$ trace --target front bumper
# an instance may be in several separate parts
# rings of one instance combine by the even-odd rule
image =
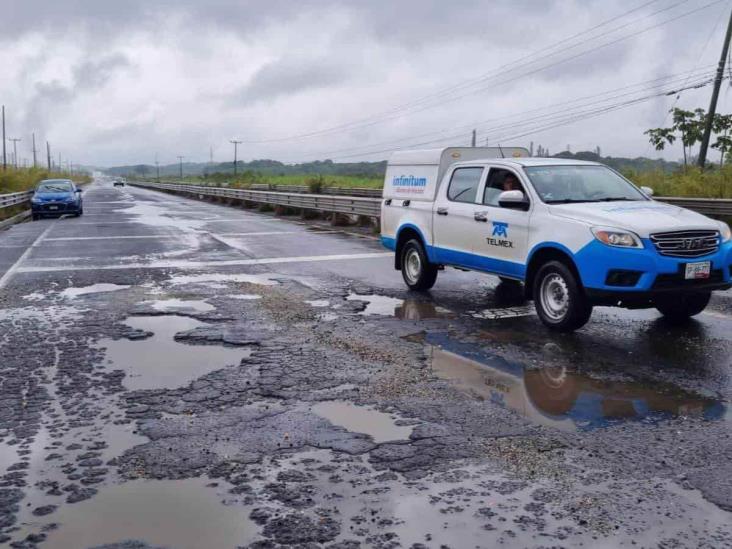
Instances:
[[[78,213],[81,209],[81,202],[46,202],[42,203],[31,203],[31,209],[33,214],[40,215],[46,215],[51,216]]]
[[[627,249],[610,247],[594,240],[575,255],[575,260],[583,285],[588,296],[601,300],[617,301],[621,298],[642,300],[663,293],[683,291],[704,291],[732,288],[732,241],[723,243],[717,252],[702,257],[690,259],[669,257],[660,255],[649,240],[643,240],[644,249]],[[698,280],[685,280],[683,275],[686,263],[693,263],[710,261],[712,271],[710,279]],[[612,272],[633,273],[631,285],[620,285],[608,284],[608,277]]]

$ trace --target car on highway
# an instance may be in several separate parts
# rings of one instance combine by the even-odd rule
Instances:
[[[83,215],[83,203],[82,190],[76,186],[72,180],[64,179],[51,179],[41,181],[37,186],[31,199],[32,220],[37,220],[49,216],[56,217],[70,214],[78,217]]]
[[[589,320],[594,306],[616,306],[628,308],[655,308],[672,321],[681,322],[705,310],[713,291],[732,288],[732,234],[727,224],[686,209],[652,200],[653,190],[638,187],[618,173],[601,163],[551,158],[532,158],[523,148],[452,148],[395,152],[387,166],[382,205],[382,244],[395,252],[395,268],[401,271],[406,285],[413,290],[428,290],[434,285],[439,270],[447,266],[493,274],[510,283],[522,283],[526,299],[533,299],[539,319],[551,329],[567,332],[579,329]]]
[[[125,186],[125,182],[123,180],[119,179],[118,179],[113,182],[113,186],[116,187],[123,187]]]

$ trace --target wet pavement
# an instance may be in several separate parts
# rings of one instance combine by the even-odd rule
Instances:
[[[334,229],[320,222],[204,202],[97,181],[86,192],[84,217],[21,224],[0,235],[0,544],[15,547],[225,548],[230,547],[732,547],[732,380],[732,293],[716,295],[709,309],[686,327],[669,326],[653,311],[598,309],[587,327],[572,335],[549,334],[514,289],[489,276],[446,270],[428,295],[407,293],[390,256],[365,228]]]

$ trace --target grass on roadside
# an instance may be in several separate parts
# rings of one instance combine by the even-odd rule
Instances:
[[[721,167],[713,167],[702,172],[698,167],[692,167],[672,173],[657,172],[631,173],[624,174],[632,181],[639,186],[646,186],[652,188],[656,196],[711,198],[732,198],[732,165]]]

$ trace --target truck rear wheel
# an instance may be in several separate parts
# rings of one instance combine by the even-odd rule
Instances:
[[[422,243],[416,239],[412,239],[407,242],[402,249],[401,262],[401,268],[404,281],[410,290],[424,291],[433,287],[436,281],[438,270],[437,266],[430,263],[428,259]]]
[[[592,307],[586,298],[578,281],[572,271],[563,263],[559,261],[550,261],[540,268],[534,280],[533,293],[534,301],[537,313],[541,321],[550,329],[562,332],[571,332],[580,328],[588,322],[592,312]]]
[[[711,292],[690,292],[688,293],[676,294],[657,298],[654,303],[658,311],[662,313],[669,321],[676,323],[682,323],[686,321],[690,318],[701,313],[707,306],[711,298]]]

